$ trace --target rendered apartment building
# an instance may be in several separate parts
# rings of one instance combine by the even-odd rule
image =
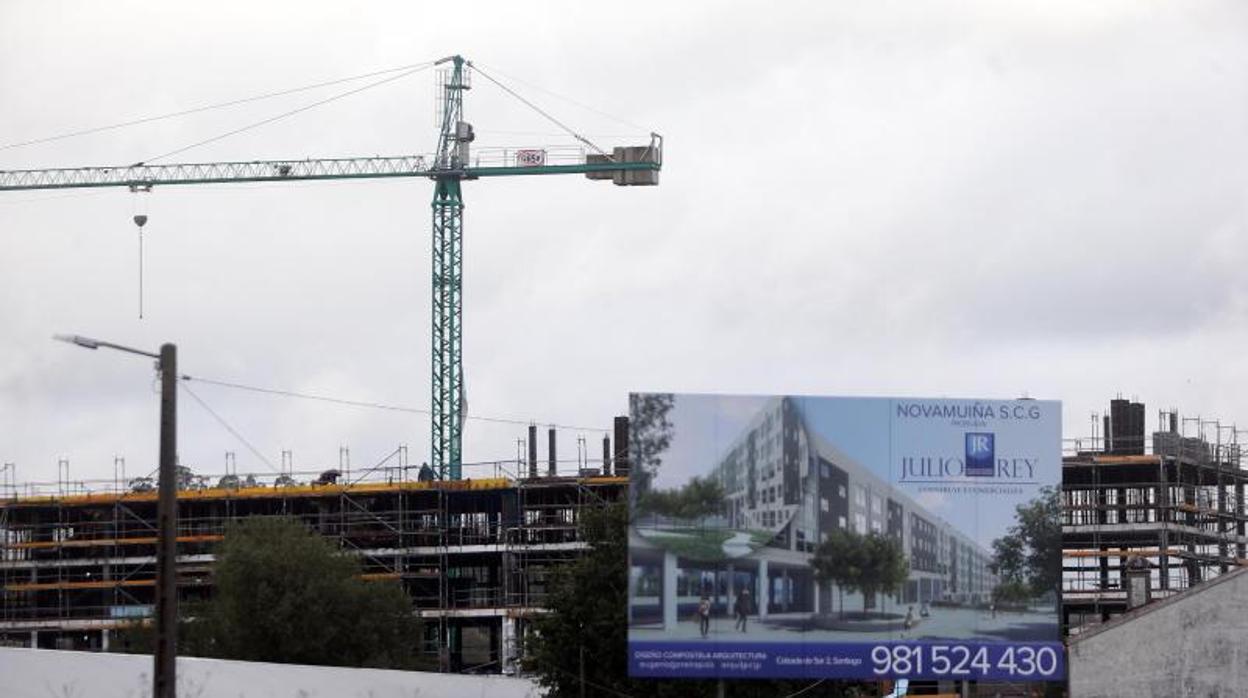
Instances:
[[[726,511],[729,528],[767,529],[777,534],[771,546],[809,554],[835,528],[886,535],[901,542],[911,569],[911,579],[896,600],[900,603],[943,601],[968,604],[987,603],[996,581],[988,568],[990,555],[966,536],[818,435],[810,426],[797,398],[772,399],[738,438],[713,473],[724,486],[729,504]]]

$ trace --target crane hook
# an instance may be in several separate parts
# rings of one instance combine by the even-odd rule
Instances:
[[[137,228],[138,256],[138,316],[140,320],[144,318],[144,309],[143,305],[144,287],[143,269],[144,265],[143,234],[144,227],[148,220],[146,198],[141,199],[132,199],[132,219]],[[130,190],[132,194],[145,193],[151,193],[151,184],[142,185],[130,184]]]
[[[138,229],[138,295],[139,319],[143,319],[143,227],[149,218],[144,214],[134,214],[133,220]]]

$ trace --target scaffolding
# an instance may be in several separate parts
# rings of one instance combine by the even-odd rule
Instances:
[[[179,598],[189,602],[211,594],[214,551],[232,521],[258,516],[292,515],[360,560],[363,578],[401,583],[426,628],[423,649],[446,671],[515,672],[531,618],[542,613],[550,568],[575,558],[587,547],[577,527],[584,508],[622,499],[627,483],[626,469],[612,475],[610,459],[590,462],[581,452],[575,461],[555,463],[535,477],[535,465],[521,460],[464,465],[465,480],[424,479],[407,461],[402,446],[381,463],[353,477],[340,471],[296,472],[286,466],[277,476],[242,475],[230,470],[220,476],[179,478],[176,570]],[[154,601],[157,491],[149,478],[125,479],[124,461],[116,461],[112,482],[70,482],[67,463],[59,467],[58,482],[17,484],[6,476],[0,496],[0,644],[71,649],[109,650],[111,631],[152,615]]]
[[[1130,561],[1149,567],[1151,598],[1163,598],[1248,563],[1244,493],[1248,475],[1241,458],[1240,430],[1213,420],[1180,417],[1176,410],[1158,412],[1160,430],[1145,438],[1142,403],[1129,403],[1130,416],[1117,399],[1110,405],[1116,416],[1102,420],[1093,415],[1093,438],[1068,441],[1063,463],[1062,505],[1063,573],[1063,625],[1070,634],[1124,612],[1129,605],[1122,573]],[[1102,434],[1096,434],[1097,423],[1105,425]]]

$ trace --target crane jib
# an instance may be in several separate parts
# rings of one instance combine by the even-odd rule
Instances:
[[[614,173],[633,172],[657,172],[661,170],[661,162],[592,162],[530,166],[471,167],[453,170],[432,168],[424,156],[401,156],[397,157],[314,160],[239,162],[18,170],[0,171],[0,191],[110,187],[144,187],[170,185],[386,178],[393,177],[434,177],[459,174],[464,179],[504,176],[568,174],[584,174],[599,178],[610,178]]]

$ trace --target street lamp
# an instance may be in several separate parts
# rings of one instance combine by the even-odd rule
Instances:
[[[55,335],[54,339],[94,350],[103,347],[156,359],[161,381],[161,406],[159,448],[159,480],[155,623],[156,637],[154,657],[153,698],[176,698],[176,629],[177,607],[176,576],[176,440],[176,346],[171,343],[163,343],[158,354],[108,342],[75,335]]]

